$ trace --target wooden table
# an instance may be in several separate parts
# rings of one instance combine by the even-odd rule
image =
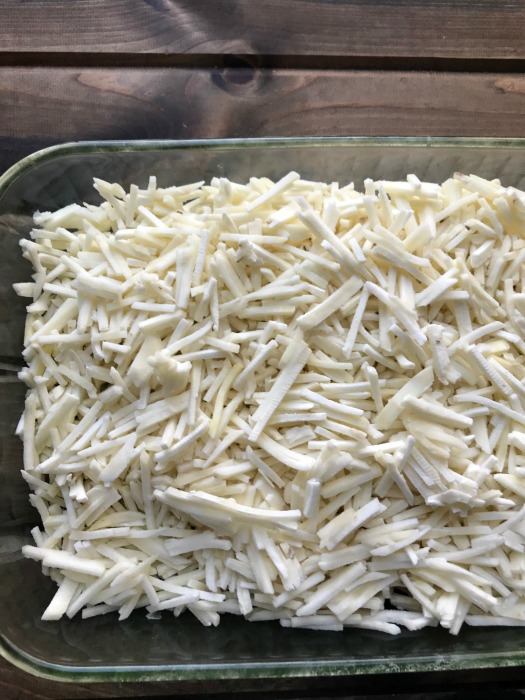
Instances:
[[[38,148],[65,140],[325,135],[419,135],[525,136],[525,41],[525,4],[520,0],[287,0],[12,0],[0,0],[0,170]]]
[[[517,0],[281,0],[0,0],[0,171],[38,148],[68,140],[109,139],[244,137],[319,135],[424,135],[525,137],[525,2]],[[273,691],[273,699],[285,692],[307,695],[304,682],[258,686],[223,684],[83,685],[75,686],[39,681],[0,661],[0,696],[5,699],[134,697],[155,695]],[[378,678],[367,685],[339,679],[331,683],[310,681],[308,694],[366,692],[386,693],[399,686]],[[525,673],[500,674],[497,678],[525,688]],[[411,690],[429,686],[432,678],[410,678]],[[469,680],[452,675],[450,682]]]

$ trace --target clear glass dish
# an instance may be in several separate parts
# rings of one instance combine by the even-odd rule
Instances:
[[[31,540],[29,532],[39,518],[29,503],[27,488],[19,473],[22,462],[22,444],[13,433],[23,408],[25,389],[9,366],[20,366],[25,305],[12,291],[12,283],[29,279],[30,267],[22,258],[18,242],[31,229],[33,211],[53,209],[74,201],[98,201],[92,186],[93,175],[124,184],[146,184],[150,174],[155,174],[162,185],[200,180],[219,174],[241,182],[254,175],[278,178],[293,168],[306,178],[362,183],[364,177],[400,179],[413,172],[423,179],[440,182],[456,170],[504,180],[504,184],[525,187],[525,140],[319,138],[295,139],[199,141],[98,142],[68,144],[43,150],[19,162],[0,178],[0,477],[0,654],[20,667],[38,676],[73,681],[114,681],[321,676],[391,673],[520,666],[525,663],[524,631],[519,628],[470,628],[453,638],[445,630],[429,629],[393,637],[371,631],[347,630],[343,634],[284,629],[277,623],[251,623],[226,615],[218,628],[204,628],[189,614],[176,619],[166,614],[161,621],[149,621],[141,610],[121,624],[112,616],[41,623],[40,618],[56,585],[42,574],[39,563],[22,558],[20,547]]]

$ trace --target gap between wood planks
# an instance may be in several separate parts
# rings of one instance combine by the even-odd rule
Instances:
[[[0,52],[0,67],[111,68],[180,68],[211,69],[216,68],[285,70],[328,70],[332,71],[355,70],[408,71],[458,72],[473,73],[486,72],[519,73],[525,72],[525,58],[507,59],[416,56],[381,56],[283,55],[188,53],[162,54],[85,52],[78,53],[49,51],[50,52]]]

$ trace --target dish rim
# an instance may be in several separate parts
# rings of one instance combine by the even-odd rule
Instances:
[[[116,665],[91,667],[57,664],[37,659],[14,645],[0,632],[0,656],[25,672],[44,679],[66,682],[141,682],[197,680],[322,677],[350,675],[355,676],[399,673],[518,667],[525,665],[525,651],[509,652],[456,654],[449,657],[421,655],[402,660],[372,659],[360,662],[353,660],[325,661],[266,661],[230,663],[138,665],[122,666]],[[420,148],[446,148],[525,149],[525,138],[386,136],[348,136],[312,137],[243,138],[185,139],[101,140],[69,141],[37,150],[14,163],[0,177],[0,202],[11,186],[20,178],[35,167],[58,157],[87,153],[141,153],[151,151],[242,149],[258,148],[319,147],[359,146],[385,148],[413,147]]]

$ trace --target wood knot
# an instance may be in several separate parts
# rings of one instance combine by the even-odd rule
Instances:
[[[222,66],[212,72],[212,82],[222,90],[232,93],[239,93],[252,92],[259,89],[264,81],[264,74],[260,66],[260,60],[256,55],[227,54],[222,57]]]

